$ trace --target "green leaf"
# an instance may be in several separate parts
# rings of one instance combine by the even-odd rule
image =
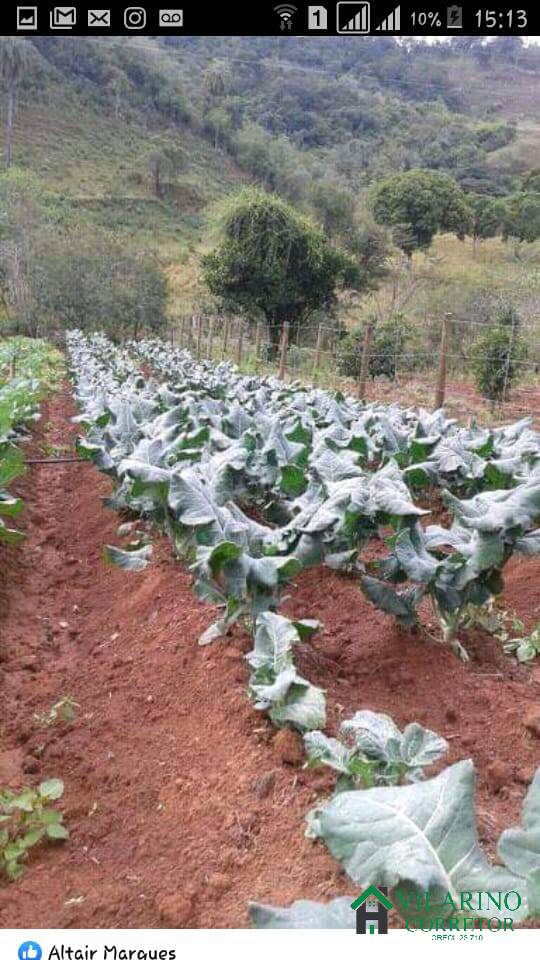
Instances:
[[[223,568],[229,561],[237,559],[242,556],[242,547],[235,543],[230,541],[220,541],[210,552],[207,558],[208,565],[211,571],[214,576],[219,576]]]
[[[60,840],[65,840],[69,839],[69,831],[61,824],[58,823],[49,825],[46,829],[47,836],[51,839]]]
[[[540,556],[540,530],[536,530],[529,533],[524,537],[517,540],[515,546],[517,551],[527,556]]]
[[[285,495],[293,499],[301,495],[306,489],[308,482],[304,470],[295,464],[285,464],[280,471],[280,489]]]
[[[474,769],[471,761],[462,761],[446,769],[435,778],[411,785],[396,787],[375,787],[369,790],[340,793],[325,805],[309,814],[308,835],[323,839],[332,853],[342,864],[353,881],[362,887],[372,884],[385,885],[394,890],[393,902],[399,908],[399,892],[414,888],[429,892],[431,901],[440,903],[448,892],[459,903],[461,891],[519,892],[525,900],[526,884],[512,872],[490,864],[479,845],[474,812]],[[526,905],[513,915],[517,922],[526,915]],[[489,913],[479,910],[478,915],[494,916],[498,913],[488,906]]]
[[[349,764],[351,757],[351,750],[337,739],[329,737],[319,730],[305,733],[304,740],[309,766],[316,766],[322,763],[341,774],[349,774]]]
[[[521,825],[504,831],[501,835],[498,846],[498,854],[505,864],[518,875],[525,878],[534,872],[540,871],[540,769],[538,769],[525,797],[522,809]]]
[[[14,517],[20,514],[24,508],[24,504],[21,498],[12,497],[7,494],[3,494],[0,490],[0,515],[11,517]]]
[[[13,546],[18,544],[25,539],[25,534],[19,531],[6,527],[3,521],[0,518],[0,542],[2,542],[9,546]]]
[[[321,626],[320,621],[313,619],[304,619],[298,620],[291,621],[301,640],[306,640],[310,638],[319,631]]]
[[[25,850],[37,844],[43,837],[45,832],[44,828],[34,828],[27,831],[23,836],[19,838],[19,842]]]
[[[40,797],[49,801],[57,800],[62,797],[64,790],[64,783],[59,779],[50,779],[52,780],[45,781],[40,784],[38,790]]]
[[[351,907],[351,897],[340,897],[326,904],[321,904],[313,901],[303,900],[296,901],[289,907],[280,908],[269,905],[251,902],[248,906],[250,918],[253,926],[260,929],[354,929],[356,922],[355,914]]]
[[[397,558],[408,579],[419,582],[429,582],[435,575],[439,565],[438,561],[428,552],[425,546],[422,528],[417,527],[402,531],[396,538],[394,550]]]
[[[414,604],[408,600],[406,596],[401,596],[387,584],[369,576],[363,575],[360,582],[362,591],[365,595],[376,607],[384,612],[395,616],[400,624],[407,627],[415,626],[417,619]]]
[[[106,545],[103,550],[104,557],[108,562],[125,570],[135,572],[139,572],[145,569],[148,565],[150,561],[152,553],[152,545],[145,545],[135,550],[123,550],[114,546]]]
[[[299,677],[290,686],[285,697],[269,711],[270,718],[277,725],[290,724],[301,732],[305,730],[316,730],[325,726],[326,720],[326,701],[324,691]]]
[[[20,451],[15,447],[10,445],[0,451],[0,488],[6,487],[15,479],[24,473],[25,469],[24,459]]]
[[[37,796],[36,792],[30,789],[26,789],[16,796],[11,799],[10,803],[10,807],[26,812],[32,812],[36,804]]]
[[[257,618],[254,648],[246,657],[254,671],[264,667],[269,667],[276,676],[292,663],[292,647],[300,640],[300,634],[295,624],[286,617],[270,612],[260,613]]]

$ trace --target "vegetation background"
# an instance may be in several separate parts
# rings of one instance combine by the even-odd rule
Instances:
[[[355,259],[360,280],[309,318],[313,330],[319,322],[358,338],[367,321],[400,331],[393,353],[416,355],[415,367],[429,366],[439,341],[441,318],[452,312],[450,355],[457,370],[487,324],[498,328],[500,316],[513,310],[527,349],[519,354],[517,372],[531,378],[539,361],[537,322],[540,297],[540,176],[537,169],[540,141],[540,49],[511,36],[487,42],[467,37],[436,45],[381,37],[350,44],[350,38],[98,38],[54,37],[5,41],[1,52],[6,170],[0,177],[0,263],[4,329],[40,336],[73,325],[103,328],[117,337],[165,327],[172,318],[194,312],[217,313],[224,302],[205,281],[202,259],[220,243],[216,225],[221,203],[249,184],[275,193],[322,228],[330,244]],[[417,171],[453,179],[475,215],[466,229],[455,228],[443,215],[435,225],[432,242],[411,248],[407,224],[400,229],[400,211],[377,216],[377,189],[383,180]],[[354,341],[343,361],[355,365]],[[371,375],[388,376],[376,363]]]

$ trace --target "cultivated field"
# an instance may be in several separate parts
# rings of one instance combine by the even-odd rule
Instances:
[[[27,430],[36,405],[8,429],[2,450],[23,451],[27,471],[10,481],[0,503],[26,502],[12,520],[20,542],[1,546],[2,604],[1,677],[6,708],[0,764],[1,783],[45,785],[38,838],[16,850],[22,876],[0,890],[0,909],[6,926],[213,926],[276,925],[353,926],[350,902],[367,883],[389,884],[399,902],[412,881],[422,891],[439,887],[452,891],[457,911],[494,924],[501,911],[458,903],[473,874],[488,890],[521,894],[515,922],[535,923],[537,762],[540,731],[537,654],[540,490],[540,437],[526,420],[496,427],[465,426],[439,413],[361,401],[266,377],[241,376],[230,363],[214,365],[153,339],[116,347],[101,336],[68,335],[67,381],[54,351],[35,395],[42,417]],[[1,355],[8,392],[19,382],[7,343]],[[24,345],[25,362],[39,378],[44,348]],[[408,855],[400,860],[399,844],[406,840]],[[523,825],[516,830],[528,791]]]

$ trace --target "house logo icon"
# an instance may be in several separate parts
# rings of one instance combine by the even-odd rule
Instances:
[[[352,909],[356,911],[356,934],[362,934],[371,933],[386,934],[388,930],[388,912],[393,906],[387,897],[387,887],[377,887],[370,885],[351,905]]]

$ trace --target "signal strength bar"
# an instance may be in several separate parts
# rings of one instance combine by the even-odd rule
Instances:
[[[337,32],[341,34],[345,33],[354,34],[364,34],[369,32],[370,26],[370,2],[355,2],[355,0],[340,0],[337,5]]]
[[[380,25],[376,27],[376,32],[396,32],[400,31],[400,5],[394,9],[394,10]]]

